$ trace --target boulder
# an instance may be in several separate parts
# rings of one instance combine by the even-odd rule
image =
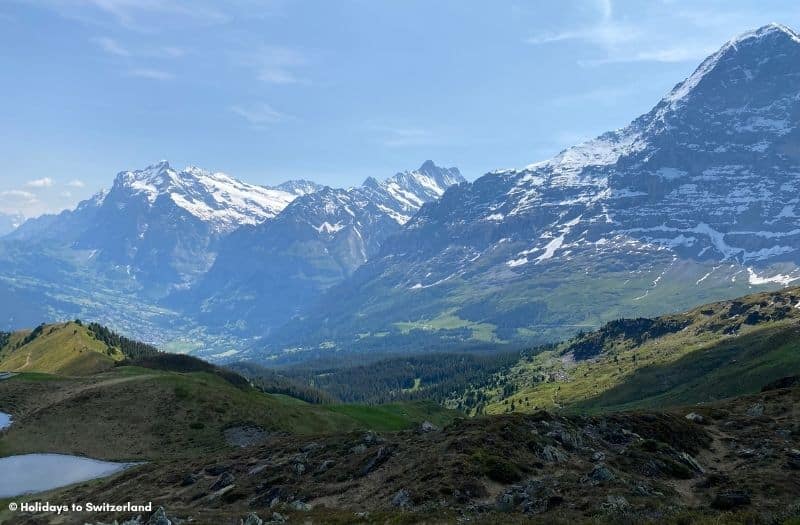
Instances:
[[[428,421],[424,421],[420,426],[420,430],[423,434],[424,433],[434,432],[439,430],[437,426]]]
[[[152,514],[147,522],[147,525],[173,525],[172,521],[167,517],[164,507],[158,507],[158,509]]]
[[[539,455],[544,461],[551,463],[557,463],[566,461],[567,457],[566,454],[561,451],[556,447],[551,445],[544,446]]]
[[[394,494],[391,502],[393,506],[398,508],[405,509],[410,508],[412,505],[410,494],[407,489],[401,489]]]
[[[764,415],[765,409],[764,405],[760,403],[757,403],[748,408],[746,415],[750,417],[760,417]]]
[[[607,467],[603,464],[599,463],[593,467],[593,468],[587,476],[583,478],[584,483],[595,485],[601,484],[615,479],[616,477],[614,473]]]
[[[210,491],[214,492],[229,486],[235,482],[235,477],[229,472],[223,472],[217,479],[210,487]]]
[[[263,521],[255,512],[251,512],[242,520],[240,520],[240,525],[263,525]]]
[[[693,412],[691,412],[685,416],[686,419],[698,424],[704,424],[705,422],[705,418],[701,415],[697,413]]]
[[[360,476],[366,476],[388,460],[392,454],[391,449],[385,446],[380,446],[375,455],[370,458],[362,468],[359,473]]]

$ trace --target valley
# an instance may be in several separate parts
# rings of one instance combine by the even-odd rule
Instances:
[[[600,18],[586,29],[512,38],[540,62],[509,60],[498,76],[450,71],[447,80],[403,60],[407,54],[461,67],[438,55],[442,36],[466,29],[467,13],[427,28],[443,5],[430,5],[409,24],[387,17],[415,38],[366,38],[387,5],[370,4],[368,16],[335,24],[337,11],[368,7],[359,3],[324,3],[302,15],[304,21],[326,13],[316,26],[296,31],[282,15],[293,3],[254,16],[258,2],[232,17],[197,2],[58,2],[57,12],[0,17],[10,33],[29,22],[88,24],[97,33],[115,27],[131,41],[82,34],[80,43],[100,48],[104,59],[69,65],[70,81],[114,60],[125,85],[115,91],[96,81],[80,91],[83,97],[99,86],[125,102],[90,101],[91,117],[75,120],[65,91],[50,108],[40,86],[70,87],[66,80],[7,82],[10,121],[24,128],[14,106],[29,88],[46,112],[47,133],[6,130],[4,137],[51,141],[47,155],[9,155],[14,187],[0,188],[0,522],[16,525],[549,524],[800,525],[800,34],[784,24],[768,23],[709,48],[679,32],[687,48],[655,50],[614,11],[627,9],[616,2],[599,2]],[[196,33],[184,28],[201,20],[204,39],[236,27],[225,42],[240,47],[201,54],[175,47],[147,29],[164,19],[176,41]],[[107,157],[145,167],[120,171],[98,192],[109,159],[87,155],[120,131],[120,122],[137,131]],[[546,82],[526,75],[550,67],[594,92],[542,99]],[[140,160],[164,151],[205,162],[229,161],[249,182],[215,169]],[[36,502],[153,505],[145,512],[25,507]],[[507,22],[467,58],[480,62],[514,32]],[[548,159],[498,170],[494,150],[513,160],[547,151]],[[626,97],[624,126],[598,135],[620,100]],[[406,171],[377,172],[434,153],[449,163],[445,167],[428,160]],[[534,49],[591,45],[586,58],[544,53]],[[222,87],[242,69],[259,78],[238,92]],[[373,66],[357,86],[346,81],[360,58]],[[464,123],[460,114],[489,95],[493,103]],[[286,34],[306,44],[303,50],[268,44]],[[285,22],[287,26],[246,39],[247,28]],[[201,57],[202,76],[186,76],[179,65]],[[158,105],[151,97],[177,88],[181,97]],[[679,8],[681,30],[703,18]],[[86,175],[62,158],[61,150],[84,160]],[[692,71],[666,66],[708,55]],[[78,41],[69,32],[62,47],[81,57]],[[213,90],[214,111],[207,111],[197,93]],[[451,162],[459,153],[473,173],[466,177]],[[579,117],[582,133],[565,132],[570,115]],[[636,42],[648,49],[630,57],[618,53]],[[505,102],[522,85],[532,100]],[[610,98],[601,83],[626,85]],[[378,62],[397,67],[373,79]],[[91,124],[108,111],[111,129]],[[67,140],[90,128],[82,146]],[[158,82],[149,97],[138,81]],[[477,39],[474,31],[460,44],[467,50]],[[192,118],[171,113],[186,104]],[[359,104],[338,106],[354,92]],[[329,44],[345,39],[337,54]]]
[[[133,486],[139,499],[163,506],[171,519],[227,524],[253,511],[271,520],[321,520],[326,523],[434,522],[521,523],[538,516],[550,523],[687,522],[741,523],[750,515],[780,523],[800,513],[794,506],[796,483],[800,352],[800,289],[792,288],[709,304],[659,318],[622,319],[559,344],[510,354],[399,357],[352,367],[266,370],[238,364],[233,372],[188,356],[161,353],[153,347],[124,338],[101,326],[77,321],[3,334],[0,367],[11,375],[0,382],[0,407],[11,415],[11,423],[0,435],[0,455],[8,457],[46,452],[125,463],[145,462],[109,477],[48,492],[45,497],[60,501],[124,501]],[[51,515],[14,514],[15,523],[61,523]],[[347,404],[335,399],[346,397],[382,404]],[[80,519],[103,520],[104,514],[91,514]]]

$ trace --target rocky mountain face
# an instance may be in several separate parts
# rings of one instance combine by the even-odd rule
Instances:
[[[299,197],[274,219],[255,226],[242,228],[223,241],[213,267],[193,289],[174,298],[173,304],[198,316],[204,325],[238,328],[250,333],[264,333],[280,326],[315,302],[322,292],[345,279],[379,251],[385,239],[401,231],[402,226],[425,204],[441,196],[448,187],[465,181],[456,168],[441,168],[428,160],[418,170],[400,173],[381,182],[369,177],[361,187],[346,189],[327,188]]]
[[[369,345],[367,334],[406,333],[434,338],[457,332],[469,338],[491,341],[548,340],[625,315],[648,315],[743,293],[753,287],[785,285],[800,278],[800,218],[797,211],[800,180],[800,70],[800,36],[782,25],[769,25],[734,39],[704,61],[690,77],[676,86],[650,111],[624,128],[566,150],[553,159],[518,170],[491,172],[472,183],[453,187],[438,201],[422,210],[349,280],[332,290],[314,313],[289,325],[276,339],[283,343],[299,340],[295,334],[312,334],[307,343],[332,340]]]
[[[314,186],[300,185],[290,191],[247,184],[222,173],[213,173],[191,166],[181,170],[174,169],[165,160],[141,170],[121,172],[116,176],[112,188],[79,205],[76,210],[64,212],[57,216],[46,216],[26,223],[11,238],[19,240],[39,241],[45,239],[62,242],[69,241],[71,248],[91,251],[93,260],[122,269],[138,281],[144,289],[152,290],[184,285],[206,271],[215,258],[217,242],[242,225],[254,225],[274,217],[303,191],[312,191]]]

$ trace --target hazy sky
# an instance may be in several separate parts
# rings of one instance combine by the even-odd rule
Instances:
[[[774,21],[798,28],[800,17],[795,1],[613,1],[322,0],[316,1],[196,0],[3,0],[0,5],[0,211],[21,211],[29,215],[70,206],[110,183],[117,171],[145,166],[163,158],[180,167],[189,164],[226,172],[249,182],[269,184],[300,176],[338,187],[358,184],[369,175],[381,178],[430,160],[459,167],[470,180],[496,168],[519,167],[550,156],[573,143],[622,126],[647,110],[705,57],[738,33]]]

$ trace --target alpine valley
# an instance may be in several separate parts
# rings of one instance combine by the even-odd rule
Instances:
[[[379,181],[370,177],[358,188],[334,189],[298,180],[267,189],[193,167],[178,171],[164,162],[118,175],[111,189],[59,215],[29,220],[0,242],[0,292],[11,299],[0,305],[3,328],[33,325],[43,319],[91,318],[141,340],[172,350],[195,351],[211,359],[240,358],[299,361],[343,351],[360,353],[537,344],[554,341],[626,316],[653,316],[761,290],[780,288],[800,278],[800,149],[800,69],[800,36],[785,26],[772,24],[730,40],[660,100],[652,110],[625,127],[563,151],[554,158],[519,169],[491,172],[468,184],[455,168],[440,168],[428,160],[420,168]]]

